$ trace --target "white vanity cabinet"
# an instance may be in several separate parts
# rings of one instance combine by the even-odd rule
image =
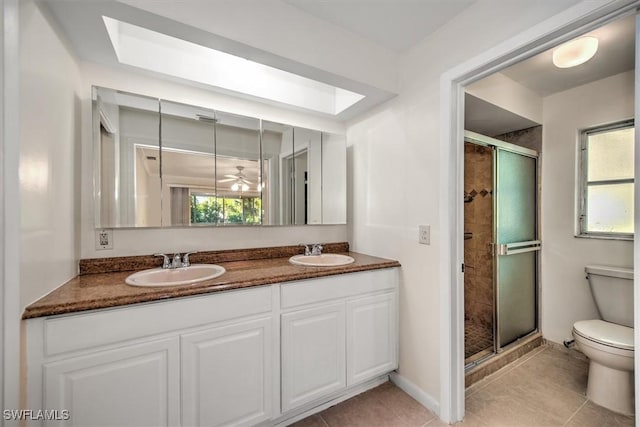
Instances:
[[[285,412],[345,388],[346,384],[345,364],[346,360],[345,339],[345,307],[343,301],[283,314],[281,320],[282,338],[282,411]]]
[[[349,300],[346,305],[346,338],[348,359],[347,364],[347,385],[350,386],[389,372],[397,368],[397,345],[398,341],[397,310],[397,293],[392,291],[376,295]]]
[[[62,425],[81,426],[101,425],[126,426],[159,426],[176,425],[179,419],[180,407],[178,388],[179,384],[179,347],[177,338],[169,338],[142,343],[129,345],[117,348],[70,357],[47,363],[43,365],[44,389],[44,408],[67,409],[72,417],[67,421],[62,421]],[[46,422],[45,425],[59,425],[52,422]]]
[[[251,426],[272,418],[277,355],[278,348],[274,348],[273,319],[273,289],[270,285],[146,304],[27,320],[27,383],[28,409],[69,410],[69,420],[32,421],[30,425],[82,426]]]
[[[183,426],[227,426],[252,425],[270,418],[272,401],[272,318],[268,317],[235,323],[231,325],[211,328],[181,336],[182,362],[182,396]]]
[[[355,394],[384,381],[385,375],[397,367],[398,272],[394,267],[173,299],[157,302],[30,319],[26,320],[27,354],[27,409],[69,410],[68,420],[31,420],[28,425],[39,426],[246,426],[279,424]]]
[[[397,298],[397,269],[385,269],[283,284],[281,288],[282,368],[282,411],[286,412],[388,373],[397,368],[398,341],[397,336],[398,321]]]

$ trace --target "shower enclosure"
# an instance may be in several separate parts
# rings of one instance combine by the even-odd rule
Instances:
[[[538,258],[540,247],[537,216],[538,208],[537,152],[529,149],[475,133],[466,131],[465,136],[464,253],[465,315],[465,366],[470,368],[537,330],[538,326],[537,306]]]

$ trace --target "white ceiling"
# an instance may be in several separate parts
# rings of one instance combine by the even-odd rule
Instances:
[[[561,69],[554,66],[552,62],[553,48],[514,65],[499,72],[530,90],[542,98],[633,69],[635,62],[635,16],[628,16],[601,27],[587,34],[599,38],[599,47],[595,56],[584,64],[571,68]],[[489,136],[494,136],[534,126],[538,124],[487,102],[467,94],[465,98],[465,128]]]
[[[288,4],[297,7],[305,12],[360,35],[389,49],[401,52],[408,49],[432,33],[477,0],[322,0],[282,0]]]
[[[72,0],[43,0],[68,37],[81,59],[131,70],[135,68],[119,65],[100,16],[105,15],[202,45],[234,54],[307,77],[365,94],[367,98],[336,117],[347,121],[395,95],[386,83],[371,85],[371,75],[385,67],[394,67],[398,56],[389,56],[389,52],[402,52],[419,42],[477,1],[475,0],[250,0],[238,2],[219,0],[108,0],[93,1]],[[585,64],[571,69],[558,70],[551,63],[551,51],[545,52],[502,71],[508,77],[544,96],[633,68],[633,18],[628,18],[592,32],[600,39],[600,49],[594,58]],[[328,71],[344,62],[345,52],[349,52],[348,66],[353,73],[350,78]],[[197,85],[211,90],[230,93],[217,87]],[[502,111],[498,122],[504,122]],[[309,45],[318,49],[308,51]],[[195,84],[185,80],[184,84]]]
[[[102,21],[102,15],[200,45],[228,53],[366,96],[363,100],[334,117],[347,121],[396,95],[397,88],[397,54],[422,40],[477,0],[251,0],[237,1],[215,0],[101,0],[97,1],[75,0],[42,0],[69,40],[81,59],[131,71],[137,68],[119,64]],[[183,80],[187,84],[229,94],[228,90]],[[232,91],[233,95],[273,104],[263,99]],[[140,70],[155,77],[167,78],[160,73]]]
[[[587,34],[597,37],[599,41],[599,47],[595,56],[584,64],[575,67],[562,69],[555,67],[552,62],[552,49],[514,65],[502,71],[504,75],[530,89],[543,97],[633,69],[635,60],[635,16],[630,16],[613,22]]]
[[[217,189],[231,192],[234,181],[227,180],[232,176],[238,176],[238,166],[244,167],[243,174],[246,180],[250,182],[250,189],[244,193],[255,193],[260,175],[259,161],[254,160],[240,159],[221,156],[216,156],[212,154],[177,151],[163,149],[162,160],[162,172],[165,177],[169,176],[173,182],[186,186],[197,187],[197,183],[209,183],[216,182]],[[157,148],[138,146],[136,152],[149,176],[159,177],[159,152]]]

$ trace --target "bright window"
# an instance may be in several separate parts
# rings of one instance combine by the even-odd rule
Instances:
[[[190,200],[190,224],[261,224],[261,201],[260,197],[217,197],[213,195],[192,193]]]
[[[634,121],[626,121],[605,126],[589,129],[582,132],[581,145],[581,167],[582,186],[579,217],[579,235],[585,237],[632,239],[634,231]]]

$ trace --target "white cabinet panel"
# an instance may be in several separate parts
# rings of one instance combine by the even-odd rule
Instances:
[[[144,304],[100,310],[84,313],[46,318],[44,328],[45,352],[47,356],[53,356],[61,353],[95,348],[96,346],[112,344],[196,326],[270,312],[272,308],[271,303],[271,289],[267,286],[259,286],[254,288],[233,290],[211,294],[170,300],[159,303]],[[166,312],[180,312],[180,316],[167,316]]]
[[[281,319],[282,361],[282,411],[285,412],[338,390],[345,388],[345,308],[344,301],[316,308],[283,314]]]
[[[182,335],[182,390],[183,426],[248,426],[269,419],[271,415],[272,383],[272,317],[259,319]]]
[[[398,279],[398,268],[389,268],[377,270],[342,274],[334,276],[310,279],[281,284],[281,307],[285,309],[308,304],[312,304],[347,298],[380,291],[397,289]]]
[[[397,368],[397,326],[396,293],[387,293],[380,295],[367,297],[347,302],[347,382],[348,386],[373,378]]]
[[[85,427],[92,426],[174,426],[179,424],[180,403],[179,396],[179,342],[177,338],[161,340],[138,344],[50,363],[44,365],[45,388],[44,397],[44,407],[48,409],[70,410],[70,420],[46,425],[59,425]]]

